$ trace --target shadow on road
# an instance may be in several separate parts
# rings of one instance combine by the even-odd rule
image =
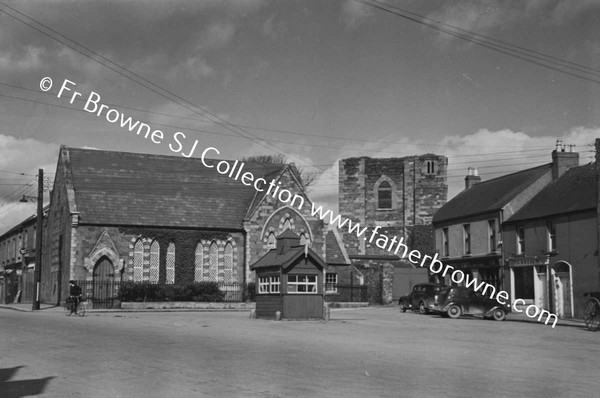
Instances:
[[[17,398],[42,394],[45,390],[49,381],[54,377],[49,377],[37,379],[10,381],[23,366],[16,366],[18,367],[0,369],[0,397],[5,398]]]

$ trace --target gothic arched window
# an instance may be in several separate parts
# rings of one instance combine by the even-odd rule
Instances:
[[[158,241],[154,240],[150,247],[150,257],[149,272],[148,281],[152,283],[158,283],[159,275],[159,267],[160,247]]]
[[[199,282],[203,280],[203,276],[204,269],[203,271],[204,261],[204,251],[202,243],[198,242],[195,252],[195,266],[194,281]]]
[[[224,250],[224,282],[228,283],[233,282],[233,247],[231,243],[227,243]]]
[[[392,188],[391,184],[387,181],[382,181],[379,185],[377,189],[377,197],[378,209],[392,209]]]
[[[208,280],[217,282],[218,280],[219,269],[218,268],[218,247],[215,241],[211,243],[209,250],[209,273]]]
[[[175,284],[175,246],[173,242],[171,242],[168,247],[167,251],[166,260],[166,284]]]
[[[138,239],[134,245],[133,260],[133,281],[137,282],[141,282],[143,279],[143,261],[144,249],[142,240]]]

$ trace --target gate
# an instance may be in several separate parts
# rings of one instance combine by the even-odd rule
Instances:
[[[427,268],[394,268],[393,281],[393,301],[397,301],[401,296],[408,295],[411,291],[413,286],[419,283],[428,283],[428,272]]]
[[[114,280],[114,268],[112,262],[104,255],[96,264],[93,275],[93,296],[92,298],[93,308],[112,308],[117,295]]]

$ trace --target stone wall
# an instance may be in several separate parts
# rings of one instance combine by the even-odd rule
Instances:
[[[366,157],[342,159],[339,164],[339,212],[342,217],[369,228],[362,239],[358,239],[355,234],[344,230],[340,231],[347,251],[350,256],[366,256],[359,260],[353,258],[352,263],[365,274],[372,300],[384,303],[391,302],[393,272],[387,270],[395,260],[383,260],[384,256],[392,256],[397,246],[390,246],[393,236],[398,242],[402,237],[409,250],[416,249],[426,254],[431,252],[434,245],[430,224],[434,213],[447,202],[447,157],[431,154],[396,158],[385,158],[377,159]],[[384,180],[391,185],[391,208],[379,208],[378,187]],[[377,234],[371,238],[374,227],[380,227]],[[403,250],[398,250],[396,255],[401,255]]]

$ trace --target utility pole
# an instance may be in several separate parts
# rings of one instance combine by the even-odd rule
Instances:
[[[44,182],[43,173],[43,169],[38,169],[38,183],[37,206],[36,233],[36,254],[34,276],[34,298],[32,308],[32,310],[40,310],[41,280],[42,253],[43,223],[43,186]]]

